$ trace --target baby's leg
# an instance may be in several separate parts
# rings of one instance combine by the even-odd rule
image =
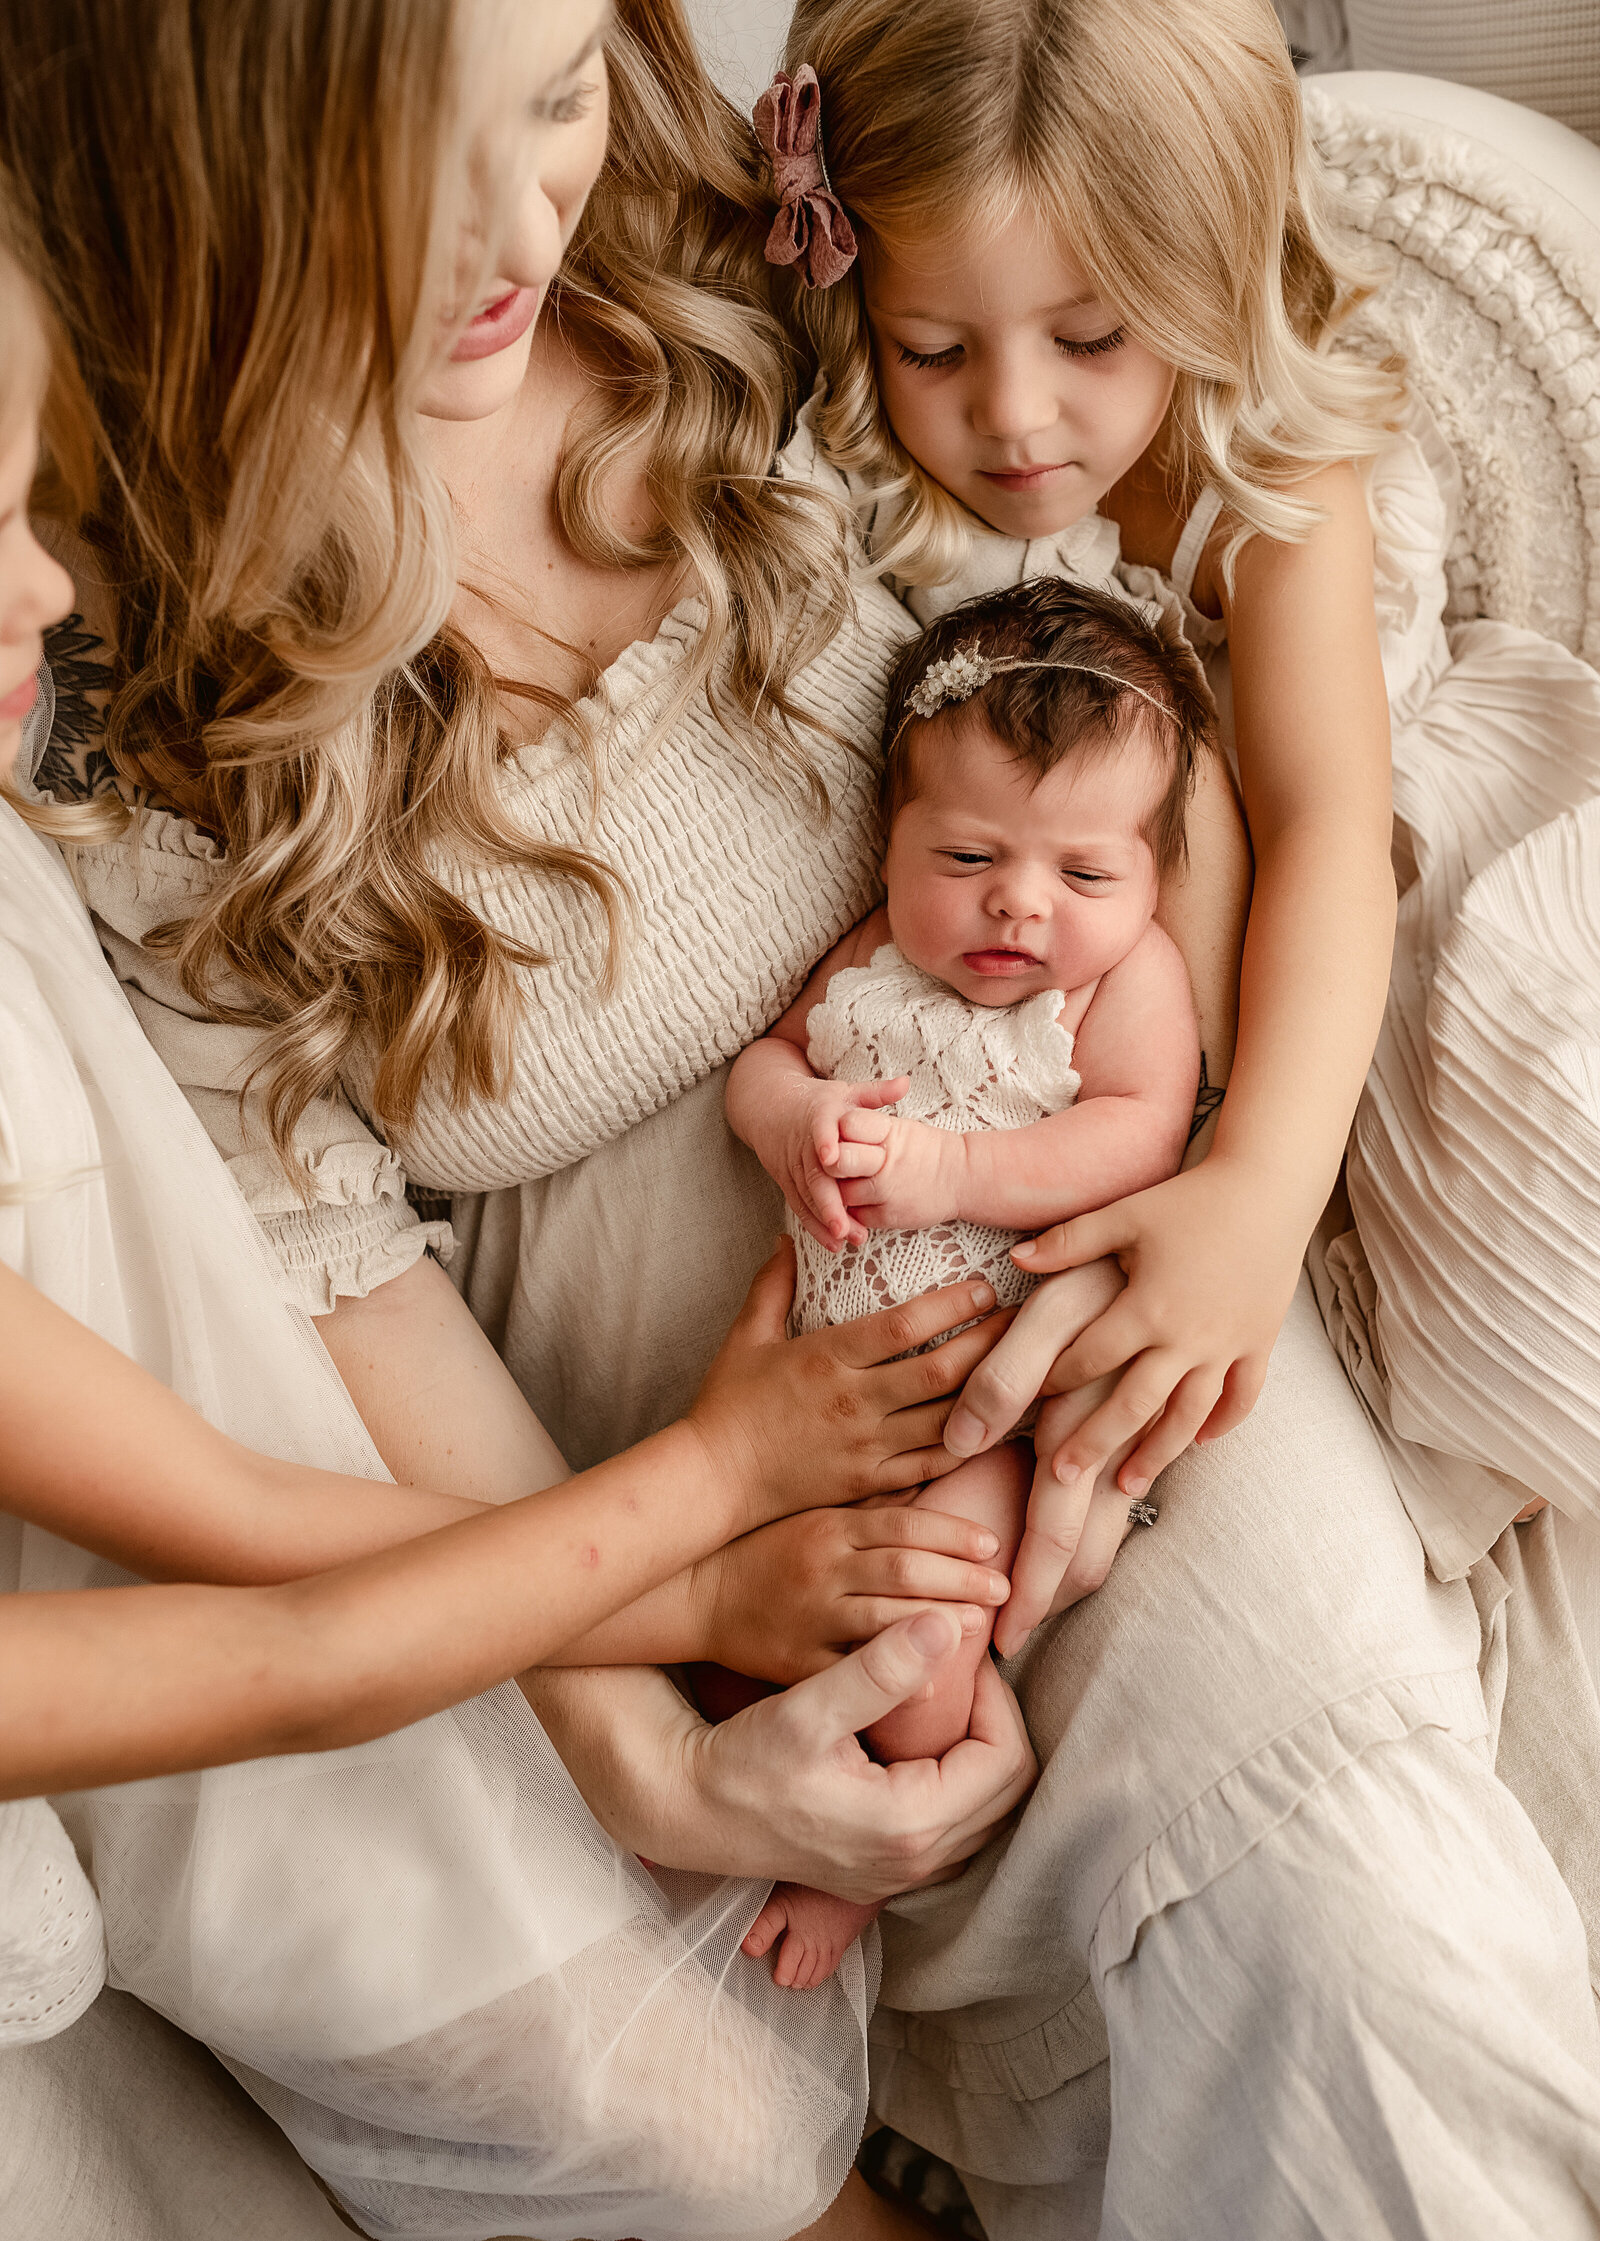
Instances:
[[[991,1565],[1008,1571],[1022,1534],[1032,1476],[1032,1450],[1026,1442],[1008,1442],[961,1464],[956,1470],[924,1487],[915,1498],[916,1505],[971,1519],[994,1531],[1001,1545]],[[992,1626],[964,1640],[938,1680],[922,1696],[902,1705],[866,1731],[866,1740],[878,1758],[889,1761],[941,1756],[968,1732],[977,1667],[988,1651]]]
[[[824,1981],[878,1911],[793,1882],[777,1884],[743,1944],[744,1952],[760,1958],[782,1937],[774,1968],[777,1984],[802,1990]],[[1031,1478],[1031,1449],[1017,1443],[1009,1443],[966,1462],[916,1495],[916,1504],[977,1521],[996,1533],[1000,1546],[993,1564],[1008,1569],[1021,1536]],[[987,1653],[989,1630],[964,1640],[942,1677],[922,1698],[901,1706],[867,1731],[866,1739],[880,1759],[891,1760],[940,1756],[968,1732],[978,1661]]]

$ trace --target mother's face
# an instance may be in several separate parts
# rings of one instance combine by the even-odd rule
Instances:
[[[535,321],[604,159],[608,120],[608,85],[601,39],[611,10],[604,0],[573,0],[571,5],[516,12],[524,18],[558,19],[559,36],[520,41],[523,52],[507,59],[510,71],[524,80],[493,138],[495,236],[488,277],[479,280],[464,327],[456,310],[446,344],[420,398],[423,414],[448,421],[490,417],[516,397],[526,373]],[[481,234],[471,244],[467,258],[475,277],[484,273]]]

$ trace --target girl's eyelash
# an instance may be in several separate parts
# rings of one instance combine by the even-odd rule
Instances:
[[[896,344],[900,362],[909,367],[928,369],[941,367],[952,363],[960,354],[961,345],[954,345],[941,352],[929,353],[919,353],[902,344]]]
[[[1120,325],[1104,336],[1084,341],[1076,341],[1061,337],[1056,337],[1057,347],[1066,355],[1079,358],[1087,358],[1109,353],[1119,348],[1126,339],[1126,329]]]

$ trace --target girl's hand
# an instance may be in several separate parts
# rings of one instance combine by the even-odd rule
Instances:
[[[895,1102],[909,1090],[908,1078],[857,1084],[812,1079],[787,1083],[779,1110],[761,1127],[754,1149],[783,1192],[792,1213],[812,1237],[832,1252],[865,1239],[866,1229],[849,1214],[840,1186],[841,1178],[871,1172],[846,1147],[849,1119]]]
[[[840,1149],[835,1171],[842,1179],[839,1192],[848,1215],[865,1228],[906,1229],[931,1227],[957,1218],[966,1137],[922,1122],[874,1110],[855,1110],[840,1117]]]
[[[793,1243],[784,1237],[752,1287],[684,1422],[702,1443],[713,1482],[730,1500],[736,1522],[730,1539],[793,1511],[845,1505],[868,1496],[904,1491],[955,1468],[957,1460],[941,1441],[953,1394],[993,1344],[1006,1320],[992,1315],[994,1290],[982,1283],[946,1287],[865,1318],[790,1340],[785,1335],[796,1273]],[[989,1317],[927,1353],[911,1352],[976,1317]]]
[[[1015,1258],[1031,1272],[1073,1271],[1043,1285],[1021,1308],[1012,1327],[970,1380],[947,1430],[947,1445],[965,1457],[1005,1437],[1036,1393],[1065,1393],[1107,1379],[1106,1394],[1078,1427],[1042,1457],[1029,1515],[1029,1537],[1013,1569],[1013,1593],[1002,1631],[1008,1650],[1048,1611],[1075,1552],[1102,1468],[1123,1450],[1114,1480],[1123,1497],[1137,1498],[1192,1439],[1214,1440],[1243,1420],[1259,1395],[1273,1345],[1298,1279],[1306,1243],[1295,1216],[1278,1203],[1261,1171],[1236,1169],[1214,1150],[1202,1165],[1113,1206],[1077,1218],[1016,1249]],[[1122,1268],[1126,1283],[1084,1323],[1080,1276],[1106,1255]]]
[[[977,1634],[1011,1590],[1005,1574],[987,1567],[998,1546],[996,1535],[972,1521],[897,1503],[881,1506],[817,1510],[780,1520],[725,1547],[698,1567],[695,1591],[706,1599],[705,1657],[755,1678],[788,1685],[835,1663],[851,1646],[936,1603],[953,1608],[964,1635]]]

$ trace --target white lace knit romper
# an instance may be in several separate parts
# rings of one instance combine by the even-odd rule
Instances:
[[[1023,1127],[1074,1104],[1081,1083],[1072,1063],[1074,1036],[1059,1023],[1063,992],[1047,990],[1009,1007],[978,1006],[912,965],[889,943],[876,951],[869,965],[837,972],[808,1022],[808,1057],[817,1075],[854,1083],[909,1076],[911,1088],[893,1109],[897,1115],[961,1133]],[[865,1243],[831,1254],[789,1217],[799,1261],[792,1327],[796,1335],[865,1315],[942,1285],[983,1276],[993,1285],[1002,1306],[1019,1303],[1036,1283],[1009,1259],[1010,1249],[1026,1232],[955,1220],[927,1230],[873,1230]]]

